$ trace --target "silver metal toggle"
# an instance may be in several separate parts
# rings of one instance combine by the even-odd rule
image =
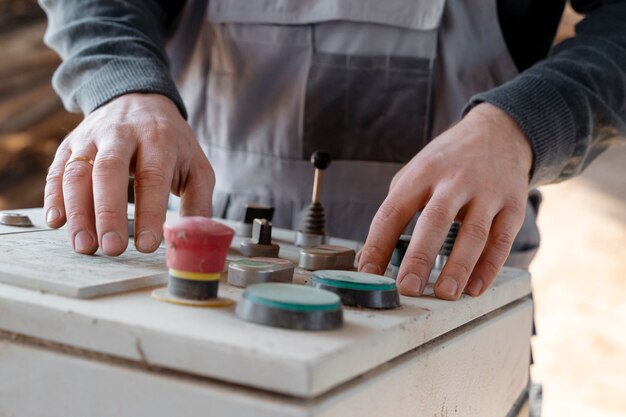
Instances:
[[[299,267],[303,269],[312,271],[321,270],[350,270],[354,268],[355,255],[355,251],[349,248],[335,245],[321,245],[308,248],[302,248],[300,252],[299,261]]]
[[[252,230],[252,238],[242,241],[240,245],[240,251],[243,256],[250,257],[278,257],[280,246],[272,243],[272,223],[266,219],[254,219]]]
[[[0,213],[0,224],[17,227],[34,227],[34,226],[30,219],[27,215],[23,215],[18,213]]]
[[[250,237],[252,234],[253,223],[254,219],[265,219],[271,223],[274,212],[274,207],[255,203],[251,203],[247,205],[246,203],[243,221],[238,222],[235,228],[236,236]]]

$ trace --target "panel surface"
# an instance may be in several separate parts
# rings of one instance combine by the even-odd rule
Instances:
[[[165,284],[167,277],[165,263],[165,250],[162,246],[153,254],[141,254],[130,245],[128,250],[120,257],[107,257],[100,255],[89,256],[73,253],[66,230],[48,230],[29,233],[21,233],[0,235],[0,282],[71,297],[88,298],[128,291],[133,289]]]
[[[0,378],[0,415],[27,417],[92,417],[119,416],[148,417],[167,415],[195,416],[314,417],[402,417],[431,416],[504,417],[527,384],[528,377],[529,347],[532,313],[531,302],[527,299],[479,319],[441,337],[313,400],[301,400],[199,378],[190,378],[184,375],[143,370],[122,361],[111,361],[81,357],[77,351],[69,354],[0,337],[0,374],[11,378]]]
[[[139,290],[87,300],[76,299],[0,284],[0,329],[140,362],[145,366],[166,368],[300,397],[315,397],[473,320],[530,294],[529,274],[523,271],[505,268],[492,288],[479,298],[464,296],[458,301],[451,302],[432,298],[432,284],[428,286],[424,296],[419,298],[401,297],[401,308],[388,311],[345,308],[345,326],[337,331],[321,332],[305,332],[265,327],[241,321],[234,316],[234,308],[218,309],[201,309],[158,302],[150,297],[150,290]],[[67,260],[77,256],[76,269],[97,261],[102,276],[113,281],[124,275],[117,268],[143,268],[142,261],[151,257],[142,255],[138,264],[126,263],[123,258],[89,257],[72,254],[64,232],[34,232],[57,239],[51,244],[60,252],[57,259],[64,259],[63,268],[68,266]],[[25,263],[52,270],[61,267],[37,261],[45,256],[29,245],[11,246],[12,250],[21,252]],[[227,285],[222,281],[220,296],[239,301],[242,289]],[[298,253],[293,246],[282,245],[281,256],[292,258]],[[98,282],[92,275],[76,277],[78,281],[98,288]],[[165,271],[163,255],[152,264],[158,271]],[[277,230],[277,237],[288,239],[294,232]],[[13,238],[18,235],[6,235],[0,238]],[[18,256],[13,254],[5,259],[12,260]]]

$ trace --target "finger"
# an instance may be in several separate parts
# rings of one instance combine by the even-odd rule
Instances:
[[[189,169],[181,179],[181,186],[177,188],[181,198],[180,213],[181,216],[201,216],[210,217],[212,213],[212,197],[215,180],[215,175],[209,163],[205,158],[193,160]]]
[[[141,146],[137,149],[135,168],[135,179],[134,183],[135,189],[135,245],[138,250],[146,253],[155,251],[161,242],[167,207],[174,166],[174,162],[169,158],[155,155],[151,150]]]
[[[484,250],[475,267],[470,277],[466,290],[467,293],[473,296],[481,295],[487,289],[492,285],[505,262],[510,252],[515,236],[519,231],[524,220],[524,213],[523,209],[504,209],[495,218]]]
[[[92,166],[89,162],[77,160],[68,164],[64,167],[63,182],[62,190],[69,232],[75,252],[86,254],[93,254],[98,248],[95,225],[92,186]],[[90,146],[72,151],[72,156],[80,156],[94,159],[96,152],[95,146]]]
[[[398,187],[391,191],[378,210],[372,221],[365,244],[364,244],[359,262],[359,271],[376,274],[383,274],[388,263],[399,236],[405,229],[417,211],[422,207],[426,200],[425,189],[417,189],[412,193],[404,193],[397,191],[402,187]]]
[[[65,207],[63,199],[63,181],[64,167],[71,154],[69,147],[64,142],[57,150],[55,157],[48,171],[44,194],[44,213],[46,221],[49,227],[57,228],[61,227],[66,222]]]
[[[469,206],[458,233],[451,253],[434,286],[435,295],[439,298],[450,300],[455,300],[459,298],[486,244],[493,219],[497,212],[497,208],[487,202],[483,203],[476,202]]]
[[[398,285],[401,293],[410,296],[417,296],[421,295],[428,280],[437,255],[447,235],[453,221],[460,209],[467,202],[464,193],[451,193],[443,191],[434,194],[424,208],[418,219],[405,255],[398,273]]]
[[[128,244],[128,221],[127,217],[128,205],[128,188],[130,160],[134,151],[130,141],[112,141],[105,144],[98,150],[93,169],[93,189],[95,216],[98,240],[103,254],[110,256],[117,256],[124,252]]]

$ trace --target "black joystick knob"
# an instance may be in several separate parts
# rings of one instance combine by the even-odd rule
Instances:
[[[322,151],[315,151],[311,156],[310,160],[315,169],[314,180],[311,205],[308,207],[307,212],[302,221],[300,229],[296,237],[296,245],[302,247],[309,247],[325,243],[327,239],[325,228],[325,219],[324,210],[321,204],[320,199],[322,187],[323,173],[326,168],[330,165],[331,159],[330,155],[326,152]]]
[[[330,154],[324,151],[315,151],[311,156],[311,162],[315,168],[320,170],[324,170],[330,165],[331,159]]]

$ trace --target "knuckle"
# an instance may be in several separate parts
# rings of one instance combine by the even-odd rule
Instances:
[[[493,235],[492,247],[500,254],[507,254],[512,246],[514,241],[515,236],[512,232],[508,231],[500,231]]]
[[[98,220],[105,222],[109,220],[116,219],[120,214],[119,212],[109,207],[103,206],[105,207],[100,207],[96,208],[95,213]]]
[[[422,156],[419,164],[422,171],[426,172],[430,172],[439,171],[442,164],[442,156],[438,153],[430,153],[430,154]]]
[[[474,222],[469,222],[463,223],[462,229],[465,236],[470,238],[476,241],[483,242],[487,240],[489,233],[489,228],[485,222]]]
[[[484,274],[484,278],[488,279],[492,279],[497,276],[501,268],[501,265],[497,264],[494,260],[487,258],[488,259],[484,259],[481,266],[483,274]]]
[[[517,216],[523,215],[525,210],[526,205],[526,201],[525,197],[513,196],[508,196],[504,203],[504,208],[513,214]]]
[[[383,261],[386,256],[386,252],[379,246],[375,244],[370,244],[365,246],[364,246],[361,252],[361,259],[365,259],[369,261]]]
[[[451,271],[451,275],[456,277],[465,279],[470,276],[473,268],[468,261],[464,260],[455,260],[451,259],[446,263],[446,267],[449,273]]]
[[[73,209],[66,213],[67,219],[71,229],[77,229],[81,225],[87,223],[88,217],[85,211],[80,209]]]
[[[91,167],[86,164],[80,163],[75,163],[67,166],[64,172],[63,179],[63,184],[69,186],[77,184],[81,184],[86,181],[90,181],[91,177]]]
[[[153,114],[149,114],[143,121],[144,125],[152,132],[162,133],[166,135],[172,135],[176,132],[173,124],[170,118],[161,115]],[[146,139],[159,139],[158,135],[152,135],[147,135]]]
[[[46,189],[45,192],[44,202],[47,204],[51,204],[54,202],[58,200],[62,200],[63,198],[63,193],[59,191]]]
[[[48,170],[46,177],[46,182],[49,183],[53,182],[58,181],[62,178],[63,174],[64,171],[58,166],[52,165]]]
[[[406,253],[403,259],[403,264],[407,267],[412,269],[416,269],[424,271],[430,268],[433,262],[433,258],[424,252],[420,251],[412,251]]]
[[[133,126],[123,122],[118,122],[114,123],[107,124],[102,128],[103,132],[109,141],[117,141],[128,137],[130,133],[134,131]]]
[[[374,221],[384,224],[384,225],[393,224],[403,217],[403,211],[395,204],[388,201],[385,201],[380,207],[375,216]]]
[[[452,216],[449,211],[448,205],[441,203],[430,203],[425,207],[420,216],[420,219],[422,219],[428,223],[439,225],[440,224],[452,224]]]
[[[94,165],[94,175],[110,175],[111,172],[114,172],[125,168],[124,158],[112,152],[105,153],[99,153]]]
[[[135,186],[137,189],[156,188],[161,188],[168,183],[168,182],[165,176],[163,167],[156,165],[143,165],[140,170],[135,173]]]

